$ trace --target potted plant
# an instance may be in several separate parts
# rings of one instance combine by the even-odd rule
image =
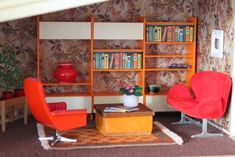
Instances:
[[[141,96],[142,96],[142,87],[141,87],[137,85],[133,86],[127,85],[129,86],[121,87],[120,89],[120,93],[124,94],[124,98],[123,105],[127,107],[134,107],[138,106],[138,97]]]
[[[16,54],[11,48],[1,45],[0,46],[0,90],[4,92],[2,92],[3,99],[8,99],[13,97],[14,95],[14,94],[13,90],[16,89],[22,88],[23,84],[23,75],[19,66],[19,60],[16,55]]]

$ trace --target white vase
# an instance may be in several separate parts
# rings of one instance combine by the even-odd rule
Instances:
[[[124,95],[123,105],[126,107],[137,107],[139,102],[138,101],[138,96],[130,95]]]

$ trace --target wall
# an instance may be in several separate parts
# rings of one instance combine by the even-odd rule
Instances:
[[[77,8],[41,16],[41,20],[48,21],[86,21],[92,14],[96,21],[137,21],[139,16],[147,16],[148,21],[153,21],[157,20],[162,21],[185,21],[190,16],[192,16],[192,0],[181,0],[173,1],[151,0],[147,1],[143,0],[113,0],[106,2]],[[87,64],[88,56],[88,41],[65,41],[51,40],[49,41],[42,41],[41,47],[42,53],[40,62],[44,81],[49,81],[53,79],[52,74],[55,69],[57,62],[72,60],[77,67],[76,67],[80,72],[79,79],[88,79],[88,68]],[[28,18],[26,19],[3,23],[0,23],[0,43],[5,43],[17,51],[18,56],[22,61],[21,65],[24,76],[35,75],[36,64],[35,37],[36,35],[35,18]],[[97,74],[95,82],[100,82],[95,84],[100,91],[115,90],[124,84],[133,80],[132,78],[137,78],[136,74],[118,73],[114,73],[110,74]],[[116,42],[103,42],[95,43],[95,47],[102,47],[106,46],[115,48],[122,47],[135,47],[138,43],[127,41],[129,42],[114,41]],[[61,88],[47,88],[48,91],[55,92],[61,91],[67,93],[69,89]],[[169,74],[162,74],[148,79],[151,81],[157,77],[161,77],[161,75],[167,75],[173,79],[164,82],[172,82],[180,76],[173,77]],[[126,81],[120,83],[119,86],[114,86],[116,78],[127,77]],[[81,91],[88,90],[84,87],[76,88],[74,86],[73,91]],[[104,85],[107,79],[111,80],[105,87]],[[133,85],[138,80],[134,79],[134,80]],[[173,83],[169,83],[170,86]]]
[[[183,21],[194,14],[198,17],[198,54],[197,58],[198,64],[198,71],[209,70],[221,71],[231,75],[233,39],[234,35],[233,22],[234,18],[232,4],[232,0],[157,0],[112,0],[107,2],[83,7],[68,10],[45,15],[42,16],[42,20],[65,21],[83,21],[88,19],[92,14],[96,21],[136,21],[138,16],[147,16],[148,21],[152,21],[156,20],[163,21]],[[17,53],[18,57],[22,60],[21,64],[21,68],[25,76],[35,76],[36,71],[36,49],[35,40],[36,34],[35,17],[3,23],[0,23],[0,43],[3,43],[13,48]],[[87,53],[89,49],[82,47],[88,43],[86,42],[62,42],[55,40],[44,41],[42,45],[42,49],[49,49],[49,51],[44,51],[41,62],[45,80],[53,79],[51,74],[55,67],[55,61],[63,61],[69,58],[69,59],[76,60],[76,63],[80,65],[80,78],[87,78],[86,62],[80,62],[88,59]],[[223,29],[225,34],[224,37],[224,54],[222,59],[214,58],[210,57],[210,46],[211,30],[213,29]],[[126,76],[127,80],[136,76],[128,76],[125,74],[117,74],[102,75],[96,76],[105,82],[105,80],[115,80]],[[114,42],[95,43],[97,47],[107,45],[111,47],[124,47],[127,45],[136,46],[136,43],[125,43],[118,41]],[[230,113],[228,108],[228,111],[224,117],[215,122],[227,129],[228,130]],[[110,83],[105,86],[97,83],[99,89],[104,90],[110,90],[114,88],[114,81],[110,81]],[[174,77],[166,73],[163,75],[169,75],[170,80],[165,81],[171,85],[171,82],[174,82]],[[54,91],[67,90],[69,89],[66,89],[53,88],[48,90]],[[69,56],[79,53],[78,57],[74,58]],[[155,75],[153,78],[149,78],[151,80],[160,77]],[[47,66],[52,67],[51,69],[46,69]],[[75,90],[85,90],[83,88]],[[167,48],[171,50],[175,48]]]
[[[227,74],[231,77],[232,69],[232,63],[234,36],[234,16],[233,11],[234,11],[232,3],[233,0],[197,0],[194,4],[195,11],[194,13],[198,18],[198,33],[197,56],[197,70],[200,71],[210,70],[222,72]],[[213,57],[210,56],[211,42],[211,33],[212,29],[217,29],[224,30],[224,50],[222,59]],[[216,123],[220,125],[224,128],[229,130],[230,107],[228,108],[226,113],[224,117],[218,120],[215,120]]]
[[[36,58],[36,53],[35,55],[36,49],[36,26],[36,22],[35,18],[26,18],[28,19],[23,19],[15,21],[3,23],[0,23],[0,44],[3,45],[7,46],[13,49],[16,53],[18,58],[22,61],[20,64],[21,69],[24,76],[35,76]],[[4,68],[0,67],[0,70],[7,70],[7,68]]]
[[[139,16],[147,16],[148,21],[153,21],[157,20],[162,21],[186,21],[190,15],[192,16],[192,0],[164,1],[160,0],[156,1],[132,0],[112,0],[112,1],[79,8],[62,11],[57,13],[49,14],[41,16],[41,21],[88,21],[91,15],[94,16],[95,21],[120,21],[124,22],[137,21]],[[53,80],[52,74],[55,69],[56,61],[72,61],[80,73],[79,76],[80,79],[88,79],[88,70],[87,62],[82,61],[88,61],[89,57],[88,55],[89,49],[89,43],[86,41],[79,42],[75,41],[61,41],[55,40],[53,41],[43,41],[41,48],[45,54],[41,54],[42,62],[41,67],[43,76],[42,79],[46,81]],[[94,92],[113,91],[117,91],[122,86],[126,84],[134,84],[138,81],[137,77],[137,73],[95,73],[94,86]],[[138,42],[132,41],[104,41],[100,42],[94,42],[94,48],[134,48],[138,47]],[[173,75],[167,71],[163,73],[158,73],[157,76],[147,76],[147,81],[151,83],[158,78],[167,77],[167,81],[162,79],[159,83],[165,83],[166,88],[173,85],[173,83],[183,74]],[[56,87],[51,88],[47,88],[48,91],[53,92],[68,92],[68,89]],[[170,46],[165,51],[178,51],[183,49]],[[74,91],[83,92],[87,90],[84,86],[80,88],[72,89]],[[45,67],[53,67],[49,69]],[[79,53],[81,55],[75,55]]]
[[[138,16],[147,16],[148,21],[186,21],[193,13],[192,0],[147,0],[149,1],[141,0],[110,0],[110,1],[93,5],[72,9],[54,13],[41,16],[41,20],[48,21],[86,21],[93,15],[96,21],[138,21]],[[48,41],[42,41],[41,48],[41,58],[40,60],[42,76],[42,81],[49,81],[53,80],[52,74],[55,69],[56,62],[72,61],[79,71],[79,79],[88,79],[88,68],[87,64],[88,58],[88,41],[68,41],[50,40]],[[5,23],[0,23],[0,43],[5,43],[17,51],[18,57],[22,60],[21,65],[23,72],[25,76],[35,76],[36,72],[36,47],[35,43],[36,31],[36,18],[28,18],[24,19]],[[137,74],[117,73],[103,73],[101,74],[97,74],[95,78],[95,89],[102,91],[108,91],[116,90],[124,84],[130,83],[135,84],[137,80]],[[105,41],[101,42],[95,43],[95,47],[109,47],[111,48],[126,47],[134,48],[139,44],[131,41],[125,42],[118,41],[110,42]],[[161,83],[165,83],[167,87],[172,85],[182,74],[174,75],[166,72],[156,76],[147,77],[147,79],[150,83],[163,76],[167,77],[167,80],[161,79]],[[87,91],[85,87],[74,88],[49,87],[45,90],[52,92],[61,92],[80,91]],[[164,50],[169,51],[175,50],[178,51],[183,48],[167,47]]]

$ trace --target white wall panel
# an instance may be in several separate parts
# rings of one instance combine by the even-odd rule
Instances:
[[[39,25],[39,38],[42,39],[86,39],[90,40],[91,32],[91,23],[89,22],[40,22]]]
[[[94,25],[94,39],[103,40],[143,40],[143,23],[119,23],[117,22],[113,23],[95,22]]]
[[[67,108],[70,109],[81,109],[86,108],[88,113],[91,113],[91,97],[82,97],[78,96],[80,97],[48,97],[46,98],[47,102],[66,102],[67,104]]]
[[[163,112],[172,111],[176,111],[168,105],[166,101],[166,96],[147,96],[147,100],[146,102],[148,107],[155,111],[156,112]]]

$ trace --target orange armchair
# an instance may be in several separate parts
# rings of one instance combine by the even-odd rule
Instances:
[[[177,124],[184,124],[193,122],[194,124],[201,125],[201,124],[197,122],[193,119],[189,117],[195,118],[202,119],[202,133],[198,135],[194,135],[191,137],[199,137],[220,136],[223,134],[213,134],[207,132],[207,119],[217,119],[224,115],[226,110],[230,94],[232,82],[231,78],[225,74],[219,72],[209,71],[202,71],[204,72],[199,72],[193,75],[190,81],[190,89],[182,84],[178,84],[171,88],[168,93],[167,97],[167,101],[169,105],[170,105],[174,108],[182,113],[180,122]]]
[[[35,78],[28,78],[24,80],[24,87],[27,103],[32,114],[35,118],[37,121],[46,126],[51,128],[56,129],[56,133],[55,137],[49,137],[39,139],[41,140],[52,140],[51,145],[53,145],[58,142],[60,141],[69,142],[76,142],[76,140],[74,139],[69,139],[61,136],[59,132],[72,129],[77,128],[84,126],[86,126],[87,122],[86,120],[87,116],[87,113],[85,109],[69,110],[65,109],[67,108],[66,103],[62,102],[52,103],[47,103],[45,99],[45,96],[43,88],[41,81]]]

